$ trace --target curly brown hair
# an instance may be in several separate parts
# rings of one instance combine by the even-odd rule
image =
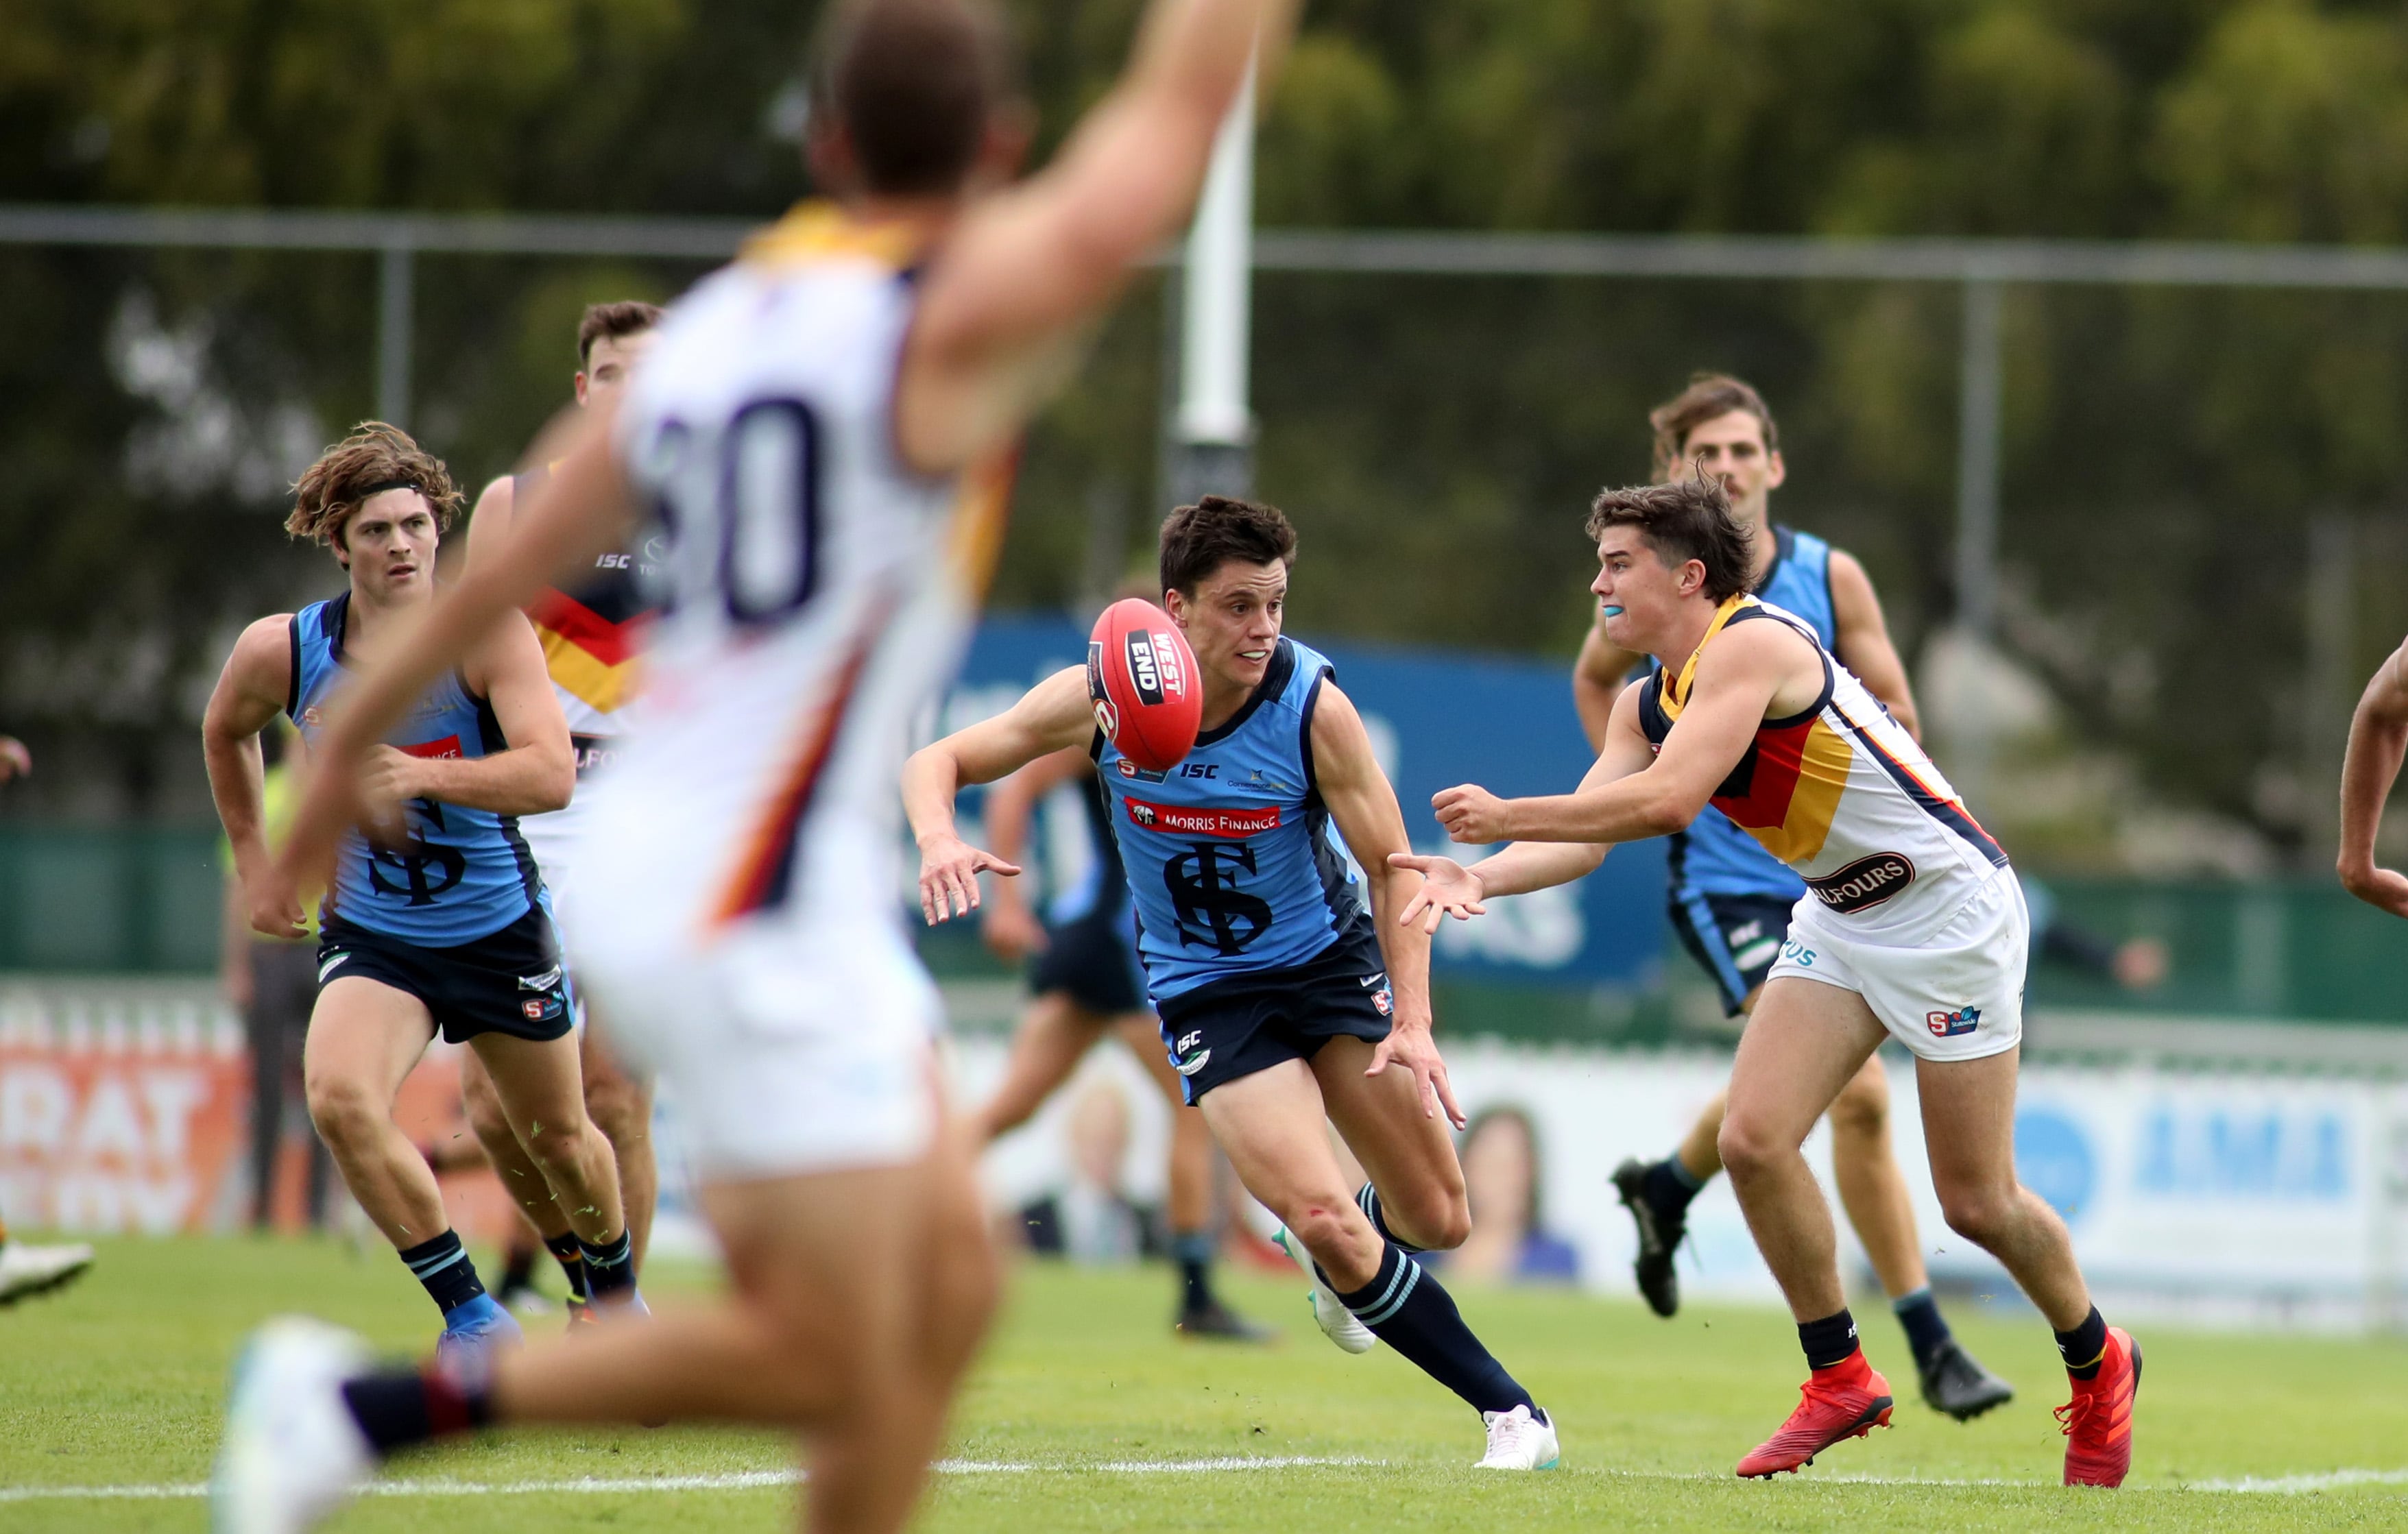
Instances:
[[[1700,475],[1668,483],[1603,490],[1595,498],[1585,527],[1590,537],[1597,540],[1612,526],[1636,526],[1666,568],[1676,569],[1692,559],[1705,565],[1704,593],[1716,604],[1751,589],[1756,582],[1752,529],[1736,518],[1717,479]]]
[[[366,499],[386,489],[415,489],[436,516],[438,529],[448,529],[465,499],[441,461],[419,447],[401,428],[373,420],[360,423],[349,437],[324,451],[294,484],[295,504],[285,523],[287,533],[341,548],[346,521]]]

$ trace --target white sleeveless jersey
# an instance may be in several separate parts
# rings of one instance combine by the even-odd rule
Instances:
[[[853,227],[831,208],[805,206],[753,241],[738,263],[707,279],[671,308],[624,401],[617,444],[637,493],[653,511],[657,564],[646,595],[658,608],[645,656],[645,720],[595,787],[595,817],[581,874],[612,909],[590,935],[606,943],[702,942],[750,917],[894,926],[897,916],[897,782],[910,724],[955,666],[998,538],[1009,477],[998,469],[927,479],[897,462],[891,433],[896,371],[915,301],[910,251],[890,233]]]
[[[1641,685],[1641,722],[1650,741],[1660,748],[1689,699],[1698,658],[1726,628],[1751,618],[1782,622],[1815,646],[1824,669],[1825,686],[1813,706],[1788,717],[1765,719],[1744,757],[1711,798],[1711,803],[1805,879],[1809,896],[1849,935],[1892,944],[1915,941],[1944,925],[2009,865],[2005,853],[1968,813],[1957,794],[1915,741],[1797,616],[1750,596],[1726,602],[1698,649],[1675,677],[1660,670]]]

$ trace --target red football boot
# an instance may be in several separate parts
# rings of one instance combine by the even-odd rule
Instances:
[[[1886,1381],[1858,1351],[1838,1364],[1813,1371],[1802,1389],[1801,1401],[1782,1427],[1740,1462],[1735,1472],[1742,1478],[1766,1477],[1800,1469],[1824,1450],[1848,1438],[1868,1436],[1872,1427],[1889,1426],[1894,1402]]]
[[[2072,1399],[2055,1413],[2068,1440],[2063,1478],[2063,1484],[2119,1487],[2128,1472],[2131,1453],[2133,1411],[2143,1365],[2142,1350],[2125,1330],[2110,1327],[2106,1350],[2098,1373],[2092,1380],[2071,1380]]]

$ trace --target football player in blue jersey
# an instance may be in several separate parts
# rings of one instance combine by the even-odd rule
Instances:
[[[587,1118],[566,987],[546,894],[515,817],[556,809],[568,799],[574,775],[567,731],[533,632],[523,619],[499,628],[421,701],[373,756],[365,794],[372,819],[344,835],[321,921],[320,986],[304,1051],[307,1104],[349,1188],[445,1314],[444,1350],[474,1351],[519,1334],[515,1321],[487,1295],[449,1219],[432,1169],[390,1117],[394,1096],[437,1033],[477,1051],[525,1154],[572,1220],[597,1303],[638,1307],[610,1147]],[[203,742],[212,789],[256,930],[287,940],[303,933],[298,902],[271,892],[258,735],[283,711],[312,739],[351,672],[384,653],[434,598],[436,546],[460,499],[443,465],[394,427],[369,422],[322,456],[299,480],[287,531],[328,545],[349,577],[343,595],[252,623],[236,644],[207,709]]]
[[[1800,618],[1910,733],[1920,734],[1907,672],[1887,632],[1878,597],[1861,563],[1822,539],[1771,521],[1769,499],[1786,478],[1774,418],[1755,388],[1732,376],[1701,373],[1680,395],[1651,412],[1656,477],[1698,473],[1719,481],[1736,516],[1754,532],[1758,597]],[[1889,1088],[1878,1052],[1871,1056],[1829,1110],[1834,1173],[1843,1205],[1910,1340],[1927,1403],[1962,1421],[2012,1399],[2012,1387],[1984,1369],[1952,1335],[1928,1285],[1908,1188],[1888,1137]],[[1667,913],[1684,945],[1714,981],[1727,1015],[1749,1013],[1787,935],[1791,911],[1805,890],[1800,878],[1716,810],[1709,808],[1671,840]],[[1652,1163],[1626,1160],[1612,1177],[1638,1229],[1637,1281],[1651,1308],[1669,1318],[1680,1304],[1674,1258],[1690,1201],[1723,1167],[1716,1146],[1727,1101],[1718,1093],[1671,1156]],[[1574,702],[1593,746],[1602,746],[1616,698],[1634,669],[1651,664],[1610,641],[1601,609],[1574,668]]]
[[[1068,668],[1039,685],[1010,710],[916,752],[903,772],[904,804],[922,852],[921,900],[930,923],[967,914],[980,904],[979,874],[1017,874],[1019,868],[962,840],[953,805],[961,786],[994,781],[1050,754],[1083,746],[1095,760],[1139,923],[1139,949],[1169,1059],[1246,1188],[1282,1220],[1281,1243],[1311,1276],[1315,1320],[1339,1347],[1359,1354],[1383,1340],[1480,1413],[1487,1434],[1484,1469],[1550,1469],[1558,1452],[1552,1421],[1472,1333],[1417,1251],[1459,1246],[1470,1229],[1465,1185],[1447,1124],[1463,1122],[1431,1032],[1427,936],[1396,919],[1421,882],[1386,860],[1408,846],[1402,815],[1355,707],[1333,683],[1330,662],[1282,632],[1296,533],[1276,508],[1210,495],[1167,518],[1159,539],[1161,601],[1192,646],[1203,682],[1202,728],[1192,752],[1168,771],[1148,770],[1122,756],[1095,722],[1083,667]],[[1326,1133],[1333,1121],[1371,1181],[1350,1190]]]
[[[1040,924],[1014,881],[999,882],[982,908],[982,937],[999,958],[1027,961],[1032,1000],[1014,1036],[1003,1081],[972,1119],[980,1144],[986,1143],[1025,1122],[1068,1080],[1088,1050],[1107,1036],[1119,1037],[1138,1057],[1176,1107],[1183,1099],[1181,1078],[1154,1042],[1160,1030],[1148,1006],[1127,884],[1093,762],[1076,746],[1039,760],[993,786],[986,797],[982,824],[988,848],[1005,862],[1018,859],[1036,804],[1062,784],[1077,784],[1091,854],[1085,871],[1057,895]],[[1261,1342],[1276,1335],[1230,1310],[1215,1294],[1211,1276],[1215,1246],[1211,1228],[1212,1153],[1209,1130],[1197,1116],[1175,1114],[1168,1153],[1167,1209],[1172,1259],[1178,1268],[1180,1295],[1174,1328],[1183,1337]]]

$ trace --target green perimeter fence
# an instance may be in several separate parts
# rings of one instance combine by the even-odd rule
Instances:
[[[2050,883],[2064,917],[2108,940],[2151,935],[2166,943],[2172,962],[2166,983],[2138,994],[2057,964],[2035,965],[2030,992],[2034,1005],[2316,1022],[2408,1022],[2408,926],[2320,881],[2230,884],[2066,879]],[[216,967],[223,872],[214,826],[0,825],[0,972],[167,974],[206,973]],[[1662,996],[1457,985],[1440,987],[1446,1014],[1457,1029],[1554,1037],[1655,1032],[1664,1011]],[[932,966],[948,978],[999,978],[1005,974],[965,930],[931,935],[925,948]],[[1686,961],[1669,952],[1665,971],[1673,991],[1688,980]]]

